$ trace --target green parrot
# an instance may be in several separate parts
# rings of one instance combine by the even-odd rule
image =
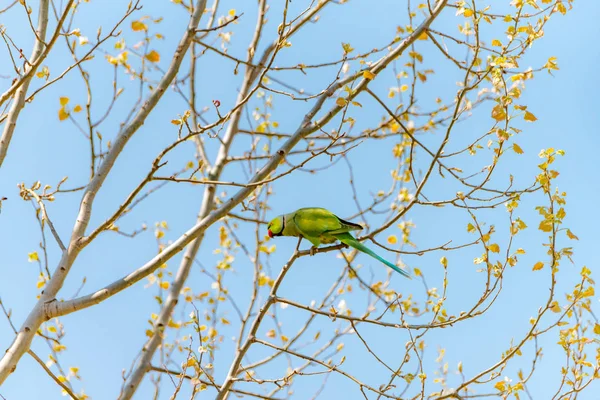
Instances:
[[[349,232],[364,229],[360,225],[341,219],[331,212],[323,208],[310,207],[298,209],[294,212],[276,217],[268,225],[268,234],[271,238],[279,236],[289,236],[305,238],[315,246],[311,249],[311,253],[321,244],[328,244],[333,243],[338,240],[343,243],[371,256],[404,276],[410,278],[410,275],[392,263],[384,259],[354,238]]]

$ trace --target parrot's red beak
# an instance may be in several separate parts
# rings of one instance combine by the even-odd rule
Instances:
[[[271,230],[269,228],[268,232],[268,236],[271,238],[273,238],[273,234]]]

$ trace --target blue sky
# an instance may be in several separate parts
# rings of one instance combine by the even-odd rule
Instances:
[[[597,128],[599,76],[596,72],[600,56],[595,40],[599,35],[600,3],[578,1],[566,16],[555,15],[545,30],[545,37],[536,42],[521,67],[556,56],[560,69],[551,76],[542,71],[528,84],[523,99],[539,120],[525,125],[517,141],[524,151],[522,156],[509,155],[500,167],[498,184],[506,184],[509,173],[525,184],[535,177],[539,149],[550,147],[564,149],[567,155],[557,161],[559,189],[569,192],[566,225],[581,239],[575,243],[575,267],[565,262],[561,268],[561,293],[573,287],[583,264],[595,271],[596,228],[595,201],[600,188],[594,172],[598,141]],[[79,76],[73,73],[40,95],[23,111],[8,157],[0,170],[0,196],[8,196],[0,215],[0,298],[12,309],[14,322],[19,325],[35,302],[38,266],[27,262],[27,253],[38,249],[39,231],[30,205],[18,198],[17,182],[54,184],[68,174],[67,187],[82,185],[88,177],[87,142],[72,125],[57,121],[58,97],[67,95],[73,104],[86,102]],[[492,364],[509,345],[511,338],[523,333],[548,288],[530,266],[547,257],[541,243],[546,238],[535,229],[539,218],[533,208],[543,200],[536,194],[521,204],[518,213],[531,226],[517,241],[528,253],[505,279],[502,295],[491,311],[481,318],[428,334],[424,362],[433,377],[438,348],[444,348],[451,370],[462,360],[467,377]],[[116,398],[121,382],[121,370],[128,368],[144,341],[150,313],[157,312],[156,287],[146,289],[143,281],[98,306],[61,318],[68,336],[63,340],[68,349],[60,358],[64,367],[79,366],[85,390],[94,399]],[[86,278],[83,294],[105,285],[135,269],[156,254],[153,223],[165,220],[169,222],[168,240],[174,240],[195,222],[203,188],[172,184],[147,200],[118,224],[123,231],[131,231],[146,223],[151,229],[132,240],[106,232],[80,255],[61,295],[69,299]],[[354,0],[343,6],[331,6],[321,13],[321,21],[292,39],[292,47],[281,52],[276,65],[325,62],[341,56],[340,42],[349,42],[360,53],[387,42],[404,16],[405,2],[391,1],[371,2]],[[156,154],[176,137],[175,127],[169,122],[187,109],[179,97],[170,91],[129,144],[96,200],[90,227],[101,223],[145,174]],[[344,218],[355,213],[346,165],[342,162],[317,174],[301,173],[273,184],[272,215],[280,214],[304,206],[325,206]],[[481,250],[469,249],[456,252],[402,258],[408,266],[426,271],[429,285],[439,287],[442,271],[438,260],[442,254],[449,258],[448,312],[458,313],[481,293],[482,278],[471,261]],[[304,303],[320,298],[339,274],[342,264],[332,252],[297,261],[281,288],[280,295]],[[407,217],[416,224],[411,240],[423,249],[450,239],[458,243],[470,240],[464,228],[469,221],[465,213],[419,206]],[[388,187],[392,140],[368,142],[350,153],[361,204],[369,204],[371,194]],[[234,64],[209,54],[199,62],[199,103],[208,106],[217,98],[225,110],[233,104],[242,75],[233,76]],[[0,388],[0,394],[10,400],[25,398],[62,398],[58,389],[29,356],[24,356],[15,374]],[[185,14],[169,1],[146,4],[138,15],[165,16],[165,20],[151,30],[164,34],[166,40],[153,44],[163,57],[159,65],[164,69],[187,21]],[[355,335],[340,339],[347,347],[333,359],[346,355],[345,368],[377,386],[388,376],[361,347]],[[528,387],[535,398],[550,398],[548,380],[557,377],[563,353],[556,347],[557,333],[549,333],[539,343],[547,349],[538,371]],[[99,24],[107,30],[125,4],[115,1],[82,5],[75,26],[92,39]],[[458,76],[435,63],[436,53],[425,46],[424,54],[437,70],[419,93],[421,104],[430,104],[437,95],[452,98]],[[364,326],[359,332],[373,339],[373,350],[394,365],[403,352],[407,334]],[[112,71],[100,54],[89,66],[99,116],[111,96]],[[64,195],[47,207],[59,233],[67,238],[73,224],[80,199],[78,195]],[[271,119],[279,122],[282,133],[294,130],[311,104],[277,97]],[[256,17],[254,7],[242,10],[238,2],[222,2],[221,15],[232,7],[244,12],[229,49],[232,54],[243,55]],[[135,100],[135,85],[122,73],[118,78],[127,89],[113,115],[99,129],[107,139],[115,136],[119,124]],[[251,264],[239,253],[226,286],[243,300],[251,288]],[[317,91],[334,78],[336,71],[331,69],[304,76],[295,71],[280,76],[309,91]],[[457,129],[458,138],[448,145],[451,149],[490,126],[489,111],[475,110],[475,116]],[[216,364],[216,378],[222,381],[232,357],[231,337],[238,334],[235,326],[223,330],[224,340]],[[358,390],[334,374],[321,398],[362,398]],[[374,126],[384,114],[365,96],[358,98],[364,107],[353,111],[359,127]],[[295,248],[295,239],[277,239],[277,252],[264,262],[276,273]],[[219,260],[212,252],[218,245],[217,225],[209,230],[197,261],[210,268]],[[27,28],[16,19],[0,21],[23,49],[32,47]],[[506,213],[502,208],[480,215],[498,228],[498,240],[501,245],[506,241]],[[293,398],[310,398],[320,386],[320,377],[306,377],[295,386]],[[307,316],[278,308],[284,331],[294,333]],[[425,192],[436,199],[451,196],[455,187],[438,178]],[[169,167],[173,172],[193,158],[194,150],[190,145],[171,155]],[[400,293],[421,296],[420,283],[393,278],[391,286]],[[62,42],[48,62],[53,74],[70,64]],[[187,285],[196,293],[211,289],[208,279],[195,269]],[[281,7],[275,5],[259,52],[272,40]],[[451,30],[458,23],[452,10],[445,12],[433,28]],[[363,291],[342,297],[359,314],[365,305]],[[364,269],[383,279],[384,269],[372,260],[360,258]],[[346,325],[321,318],[313,329],[328,332]],[[9,345],[13,333],[3,320],[0,324],[0,347]],[[371,88],[385,98],[392,72],[387,79],[375,80]],[[249,145],[248,137],[236,139],[231,153],[240,155]],[[243,180],[239,167],[226,167],[224,179]],[[153,387],[147,378],[136,398],[150,398]],[[262,374],[273,375],[288,366],[283,359]],[[48,253],[51,270],[60,256],[53,243]],[[33,349],[44,358],[48,351],[45,343],[36,339]],[[141,40],[124,25],[128,45]],[[10,63],[1,62],[0,76],[11,75]],[[170,398],[171,386],[166,382],[159,398]],[[257,345],[248,355],[253,359],[265,354]],[[528,349],[519,365],[529,365],[532,350]],[[309,3],[294,1],[292,9],[297,13]],[[319,158],[310,167],[327,166],[328,158]],[[169,261],[169,271],[176,271],[180,257]],[[273,326],[270,320],[260,329],[260,338]],[[190,308],[175,311],[176,318],[185,318]],[[214,141],[207,145],[212,159],[218,144]],[[239,232],[252,240],[252,231],[246,227]],[[440,138],[433,134],[423,139],[435,144]],[[505,373],[515,379],[516,368],[510,366]],[[594,399],[592,389],[579,398]],[[449,387],[460,381],[451,373]],[[228,319],[233,319],[232,310],[224,307]],[[206,118],[215,118],[215,111],[209,111]],[[3,90],[10,80],[1,80]],[[225,187],[228,196],[236,191]],[[369,223],[381,222],[374,216]],[[483,155],[476,160],[486,163]]]

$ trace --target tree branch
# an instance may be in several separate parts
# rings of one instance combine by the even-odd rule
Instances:
[[[22,356],[30,347],[36,331],[43,322],[50,318],[47,313],[47,308],[56,302],[55,297],[62,287],[68,273],[82,247],[80,241],[84,234],[90,218],[94,199],[112,168],[117,158],[131,137],[143,124],[145,120],[168,88],[175,77],[194,36],[197,27],[206,5],[206,0],[198,0],[195,11],[192,15],[187,28],[178,46],[168,69],[152,93],[129,124],[123,128],[101,165],[97,173],[86,188],[84,193],[79,212],[72,234],[70,242],[57,267],[36,305],[32,310],[23,324],[13,342],[0,361],[0,385],[5,381],[9,374],[15,370],[18,362]]]

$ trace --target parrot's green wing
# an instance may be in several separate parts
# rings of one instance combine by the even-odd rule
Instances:
[[[303,208],[298,210],[294,213],[293,220],[298,230],[306,237],[319,237],[324,234],[334,234],[346,232],[353,230],[359,230],[363,228],[361,226],[341,219],[331,212],[323,208]]]
[[[335,237],[343,243],[356,249],[367,254],[381,262],[407,278],[411,279],[410,275],[392,263],[384,259],[367,247],[354,238],[352,235],[346,232],[347,233],[334,234],[333,236]]]

